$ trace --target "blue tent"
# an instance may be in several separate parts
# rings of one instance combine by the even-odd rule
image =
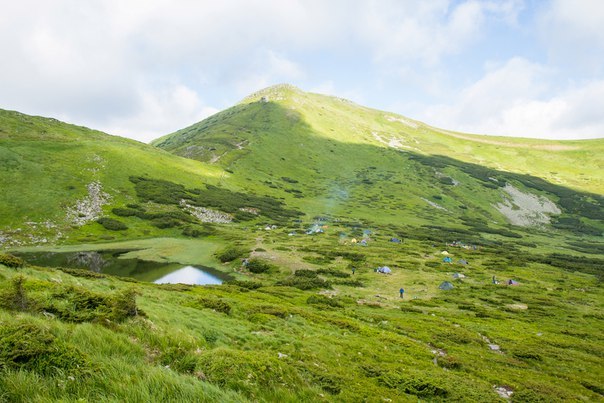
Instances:
[[[442,261],[446,263],[452,263],[452,258],[448,256],[444,258],[443,259]]]
[[[450,290],[454,288],[453,284],[447,281],[444,281],[439,285],[439,289],[444,290]]]
[[[464,259],[460,259],[458,262],[459,264],[466,265],[468,264],[468,261]]]
[[[391,273],[391,269],[389,267],[385,266],[381,267],[378,267],[377,272],[386,274],[390,274]]]
[[[391,237],[390,242],[397,243],[401,243],[402,241],[400,239],[396,238],[392,238]]]

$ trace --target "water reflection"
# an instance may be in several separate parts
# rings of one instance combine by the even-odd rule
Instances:
[[[191,266],[186,266],[182,268],[164,276],[154,281],[157,284],[163,284],[167,283],[174,284],[178,283],[189,284],[222,284],[222,280],[198,268]]]
[[[49,267],[59,267],[85,269],[100,273],[134,278],[138,280],[159,283],[178,283],[200,285],[219,284],[230,279],[228,275],[208,267],[196,266],[186,266],[175,263],[166,263],[146,261],[134,258],[118,258],[130,250],[107,250],[103,251],[91,251],[60,253],[48,252],[14,253],[26,260],[30,264]]]

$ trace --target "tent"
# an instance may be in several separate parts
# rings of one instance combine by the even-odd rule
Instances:
[[[443,260],[442,261],[446,263],[452,263],[452,258],[447,256],[448,257],[443,258]]]
[[[511,279],[507,281],[507,285],[513,286],[517,286],[521,284],[516,281]]]
[[[459,264],[466,265],[468,264],[468,261],[464,259],[460,259],[458,262]]]
[[[453,284],[447,281],[445,281],[441,283],[438,288],[442,290],[450,290],[454,288]]]
[[[378,273],[389,274],[391,273],[391,269],[389,267],[385,266],[381,267],[378,267],[377,270]]]
[[[354,237],[351,241],[352,244],[356,244],[357,243],[357,239],[355,238]]]
[[[449,255],[449,252],[445,250],[446,251],[443,251],[442,250],[441,255],[445,255],[445,256]]]
[[[367,246],[367,242],[364,238],[360,243],[360,245],[365,246]]]
[[[453,276],[454,279],[462,279],[466,277],[464,274],[460,273],[454,273]]]
[[[390,242],[397,243],[401,243],[402,241],[400,239],[396,238],[392,238],[391,237]]]

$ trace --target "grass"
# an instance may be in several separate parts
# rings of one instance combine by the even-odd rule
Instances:
[[[494,385],[512,389],[514,401],[602,400],[602,284],[603,178],[600,173],[602,140],[567,142],[482,137],[449,132],[331,97],[309,94],[291,87],[275,87],[249,97],[240,104],[153,143],[179,157],[153,147],[52,120],[0,110],[0,208],[11,213],[0,216],[1,249],[55,252],[129,250],[123,257],[169,263],[208,266],[230,273],[236,279],[220,286],[158,285],[87,271],[35,267],[2,254],[0,262],[0,401],[108,400],[113,401],[497,401]],[[556,202],[564,213],[551,227],[525,228],[511,226],[492,206],[502,200],[501,187],[506,183]],[[110,196],[97,221],[77,227],[66,223],[65,211],[86,194],[88,184],[95,182]],[[235,223],[200,223],[179,203],[184,199],[190,206],[216,209],[234,216]],[[443,292],[437,286],[450,280],[456,288]],[[385,264],[393,270],[389,275],[374,272]],[[521,285],[510,288],[502,283],[514,278]],[[452,264],[442,262],[444,249],[452,258]],[[452,279],[459,271],[466,278]]]
[[[318,265],[309,264],[293,276],[279,264],[277,272],[242,275],[264,286],[243,289],[239,284],[171,289],[151,284],[123,282],[119,277],[86,278],[51,269],[27,267],[11,269],[0,267],[2,293],[12,290],[14,279],[23,276],[23,292],[31,303],[25,307],[0,310],[3,331],[28,343],[22,348],[34,348],[36,340],[53,340],[42,349],[28,351],[32,358],[19,365],[0,362],[3,396],[6,400],[103,399],[135,400],[148,398],[170,400],[259,401],[354,401],[379,398],[413,402],[418,399],[496,400],[493,385],[506,385],[522,398],[548,400],[599,399],[597,374],[601,372],[601,284],[591,275],[531,262],[495,273],[499,279],[516,278],[522,286],[512,287],[490,284],[492,272],[484,263],[493,258],[492,251],[451,251],[454,257],[465,256],[471,265],[460,268],[444,265],[434,268],[423,266],[437,257],[411,257],[411,252],[439,252],[428,243],[407,238],[401,246],[379,238],[362,250],[365,257],[353,276],[365,284],[362,288],[333,284],[331,289],[302,290],[276,284],[282,279],[339,279],[349,263],[341,258]],[[93,297],[106,302],[135,288],[137,314],[122,321],[96,319],[100,305],[85,303]],[[339,235],[327,233],[322,237],[292,237],[270,233],[277,246],[305,244],[318,250],[341,250]],[[78,320],[57,313],[49,319],[48,300],[57,306],[80,306]],[[462,281],[452,280],[457,288],[446,293],[437,289],[438,283],[460,269],[468,276]],[[64,351],[75,351],[81,361],[77,370],[52,357]],[[375,274],[371,268],[378,262],[391,264],[393,275]],[[284,252],[268,245],[263,253],[275,263]],[[501,346],[502,353],[490,350],[482,336]],[[406,286],[405,300],[398,298],[400,284]],[[50,362],[53,370],[47,371],[41,362]],[[27,382],[35,382],[36,387],[26,388]],[[128,387],[124,387],[123,378],[129,378]]]

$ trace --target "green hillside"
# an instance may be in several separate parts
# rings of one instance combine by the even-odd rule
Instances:
[[[118,218],[111,214],[111,209],[138,202],[131,177],[165,177],[176,183],[192,187],[199,187],[206,183],[216,183],[222,173],[222,169],[175,156],[144,144],[81,127],[63,123],[53,119],[29,116],[15,112],[0,110],[0,207],[3,212],[0,216],[0,244],[4,243],[9,246],[90,240],[100,238],[149,236],[158,231],[156,227],[130,220],[128,230],[108,232],[95,219],[108,215]]]
[[[553,229],[549,222],[553,217],[553,227],[580,236],[601,235],[604,230],[603,140],[561,142],[474,136],[443,131],[400,116],[359,106],[343,99],[303,92],[287,85],[268,88],[245,99],[242,103],[189,127],[154,141],[156,146],[179,155],[220,166],[228,172],[226,181],[237,187],[283,198],[310,216],[321,215],[368,220],[377,224],[426,225],[473,229],[478,233],[489,227],[516,231],[525,228],[546,228],[550,237]]]
[[[546,402],[603,400],[604,260],[604,141],[548,141],[478,136],[441,130],[407,118],[282,85],[255,93],[237,105],[148,145],[50,119],[0,111],[0,402],[53,401],[361,402],[476,401]],[[231,280],[216,286],[147,283],[185,265],[212,267]],[[83,260],[112,255],[121,263],[105,273],[102,259],[90,270],[38,265],[35,256],[71,253]],[[136,260],[154,264],[140,270]],[[376,271],[387,265],[388,274]]]

